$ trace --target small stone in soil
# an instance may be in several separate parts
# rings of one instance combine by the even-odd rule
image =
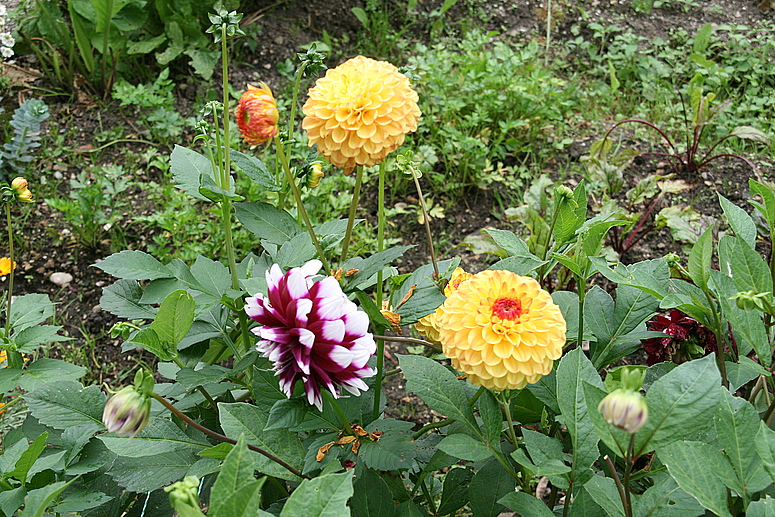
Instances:
[[[73,277],[71,274],[63,272],[56,272],[49,275],[49,280],[56,285],[63,287],[67,285],[73,281]]]

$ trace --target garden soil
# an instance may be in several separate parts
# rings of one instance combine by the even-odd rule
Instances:
[[[129,382],[131,372],[139,365],[154,360],[140,351],[121,352],[120,341],[110,337],[108,332],[117,319],[99,308],[101,290],[115,280],[92,266],[110,253],[110,242],[104,242],[95,249],[84,249],[75,243],[72,230],[56,211],[39,199],[32,209],[19,212],[16,221],[22,226],[16,294],[47,293],[57,304],[56,322],[72,340],[49,352],[87,367],[91,372],[88,381],[113,385]],[[364,4],[354,0],[288,0],[277,2],[253,2],[244,7],[246,23],[262,25],[257,48],[235,63],[230,71],[235,88],[262,80],[280,92],[288,81],[279,73],[277,64],[293,58],[301,46],[328,38],[344,47],[357,40],[360,23],[351,10]],[[755,25],[758,21],[773,18],[773,12],[761,8],[756,0],[714,0],[710,2],[672,2],[675,7],[655,9],[649,14],[635,12],[628,0],[585,0],[570,6],[558,0],[553,39],[571,38],[570,27],[586,16],[589,20],[631,29],[635,34],[649,38],[666,37],[670,28],[683,27],[691,34],[707,23]],[[499,192],[490,190],[470,191],[457,205],[448,209],[443,219],[433,219],[433,231],[444,243],[440,252],[444,256],[460,256],[467,271],[479,271],[496,258],[466,244],[464,239],[488,227],[515,229],[498,208]],[[452,32],[473,27],[494,31],[511,41],[545,37],[545,10],[538,0],[494,0],[483,2],[460,0],[445,16],[445,27]],[[65,142],[64,155],[80,154],[83,164],[109,164],[122,158],[117,145],[96,153],[95,133],[105,127],[122,126],[129,135],[137,132],[136,124],[123,116],[116,106],[97,102],[85,91],[74,100],[51,105],[52,119],[63,116],[77,131],[77,140]],[[739,206],[747,206],[748,193],[747,182],[754,174],[745,164],[726,161],[712,164],[700,174],[683,178],[689,187],[678,201],[705,214],[719,218],[717,191]],[[394,228],[403,243],[416,245],[398,266],[404,273],[430,261],[424,230],[413,215],[399,216]],[[415,397],[404,392],[401,377],[396,374],[387,385],[390,415],[425,424],[437,417]],[[666,229],[651,232],[622,257],[626,263],[656,257],[681,249]],[[20,58],[15,66],[28,73],[5,96],[6,112],[17,101],[32,97],[47,86],[45,77],[36,78],[35,63]],[[433,11],[440,8],[441,0],[419,0],[416,12],[396,22],[398,30],[411,21],[407,34],[419,41],[426,40]],[[125,223],[126,248],[141,249],[148,238],[143,229],[128,225],[129,214],[152,210],[143,192],[135,188]],[[58,177],[66,179],[80,172],[63,161],[36,162],[34,169],[51,182]],[[186,116],[196,116],[190,112],[198,88],[193,81],[179,81],[176,107]],[[652,160],[638,159],[625,173],[629,187],[661,166]],[[596,137],[575,142],[560,160],[575,161],[606,128],[600,127]],[[360,217],[375,218],[376,192],[368,189]],[[405,349],[390,343],[386,351],[387,369],[397,367],[396,355]],[[71,274],[72,280],[59,286],[51,281],[52,272]],[[136,154],[147,150],[142,144],[123,143]],[[551,175],[566,163],[548,163],[545,172]],[[771,175],[772,170],[760,164],[759,173]],[[34,194],[37,173],[29,173]],[[0,289],[7,289],[7,276],[0,281]],[[65,196],[66,181],[59,188]],[[352,57],[344,52],[339,61]]]

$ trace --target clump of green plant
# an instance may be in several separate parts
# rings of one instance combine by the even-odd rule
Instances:
[[[169,69],[165,68],[153,83],[133,85],[121,78],[113,87],[113,98],[119,100],[122,106],[131,106],[135,108],[141,122],[149,131],[154,139],[163,143],[167,143],[180,136],[188,121],[179,114],[172,106],[175,100],[173,95],[174,83],[169,78]]]
[[[430,146],[444,166],[443,174],[427,174],[434,191],[460,194],[465,187],[485,186],[481,173],[489,163],[540,161],[540,152],[534,144],[543,131],[564,117],[575,105],[574,88],[542,65],[543,53],[534,41],[523,48],[514,48],[504,43],[492,41],[492,34],[471,31],[462,41],[428,47],[420,45],[409,63],[415,73],[423,119],[417,139],[423,144]]]
[[[400,57],[401,47],[401,39],[406,30],[412,25],[408,13],[416,7],[417,0],[408,0],[404,6],[404,2],[389,2],[385,0],[366,0],[364,7],[352,7],[352,11],[363,27],[363,33],[359,38],[359,46],[364,54],[379,59],[386,59],[394,61]],[[400,29],[394,30],[391,23],[401,19],[403,25]]]
[[[124,217],[120,209],[128,204],[121,194],[130,186],[130,180],[126,177],[122,166],[110,165],[90,171],[82,171],[68,183],[70,187],[67,197],[52,197],[45,200],[50,207],[63,212],[64,219],[70,223],[70,228],[79,243],[88,248],[93,249],[98,248],[106,236],[114,237],[119,235],[117,224]]]
[[[18,106],[9,122],[10,129],[6,134],[6,141],[0,154],[0,181],[8,181],[10,174],[22,174],[27,170],[27,165],[33,158],[31,154],[32,150],[40,146],[41,134],[40,124],[47,119],[49,115],[48,108],[43,101],[36,99],[31,99]]]

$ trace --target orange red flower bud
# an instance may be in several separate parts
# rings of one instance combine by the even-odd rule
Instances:
[[[247,89],[240,99],[236,111],[237,124],[245,142],[251,145],[258,145],[265,142],[277,134],[279,115],[274,97],[270,89],[265,83],[261,82],[258,88],[247,84]]]

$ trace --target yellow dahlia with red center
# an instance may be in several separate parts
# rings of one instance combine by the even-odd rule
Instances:
[[[258,145],[265,142],[277,134],[279,115],[276,105],[276,101],[269,87],[261,81],[258,88],[247,84],[247,89],[241,97],[236,110],[236,120],[244,141],[251,145]]]
[[[418,104],[419,97],[411,87],[408,78],[399,72],[395,65],[358,55],[326,73],[309,92],[309,97],[303,108],[305,116],[302,126],[307,132],[310,146],[317,144],[319,153],[335,166],[342,167],[347,174],[357,165],[371,166],[384,160],[387,155],[403,143],[406,134],[416,131],[418,120],[421,114]]]
[[[436,311],[420,319],[415,323],[415,327],[421,335],[433,343],[440,344],[439,337],[439,331],[437,325],[437,318],[441,308],[440,306]],[[448,297],[457,290],[461,283],[472,277],[472,274],[466,272],[458,266],[453,272],[449,281],[445,287],[444,291],[444,295]]]
[[[470,382],[495,390],[521,389],[551,372],[554,360],[560,357],[565,343],[566,323],[558,306],[554,304],[550,294],[541,288],[536,280],[510,272],[497,270],[480,272],[461,284],[436,312],[436,326],[444,354],[451,359],[453,367],[466,374]]]

